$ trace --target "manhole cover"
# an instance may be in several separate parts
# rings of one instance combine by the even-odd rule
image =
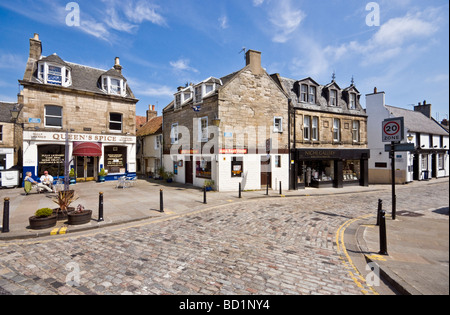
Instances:
[[[398,210],[397,215],[401,216],[412,217],[420,217],[425,215],[423,214],[417,213],[409,211],[399,211]]]

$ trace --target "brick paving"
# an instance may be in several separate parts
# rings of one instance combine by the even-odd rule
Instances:
[[[226,205],[166,219],[139,222],[132,226],[122,226],[87,232],[83,235],[73,235],[35,240],[5,242],[0,245],[0,294],[26,295],[31,294],[94,294],[105,295],[112,294],[159,295],[163,294],[186,295],[237,295],[298,295],[302,294],[343,295],[359,295],[370,291],[365,284],[354,280],[346,265],[342,263],[343,255],[336,243],[336,234],[340,227],[351,219],[374,213],[380,193],[375,192],[342,195],[260,199]],[[448,194],[448,183],[423,187],[405,186],[398,189],[399,205],[412,209],[426,209],[442,206],[442,193]]]

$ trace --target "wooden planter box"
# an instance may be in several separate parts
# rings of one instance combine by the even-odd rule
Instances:
[[[29,228],[33,230],[41,230],[49,228],[56,226],[58,216],[55,214],[51,215],[53,216],[42,218],[34,216],[30,217],[29,220],[30,225]]]
[[[68,224],[71,225],[81,225],[89,223],[91,220],[92,215],[92,211],[90,210],[86,210],[81,213],[78,213],[72,212],[68,214]]]

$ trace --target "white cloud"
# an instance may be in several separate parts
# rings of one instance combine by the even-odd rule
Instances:
[[[253,0],[253,5],[255,6],[259,6],[263,4],[264,2],[264,0]]]
[[[9,53],[5,53],[0,55],[0,69],[23,69],[24,65],[27,61],[26,59],[19,55]]]
[[[190,66],[189,65],[190,61],[187,59],[180,59],[176,61],[171,61],[170,64],[174,70],[179,71],[191,71],[196,73],[200,72],[198,70]]]
[[[162,26],[166,26],[167,24],[165,18],[155,11],[159,9],[159,6],[152,4],[147,1],[141,1],[136,2],[130,1],[121,2],[120,0],[119,4],[125,3],[123,8],[122,8],[127,18],[131,21],[135,23],[139,23],[140,24],[146,21]]]
[[[228,22],[228,18],[227,16],[223,16],[219,18],[220,28],[223,29],[227,29],[229,26]]]

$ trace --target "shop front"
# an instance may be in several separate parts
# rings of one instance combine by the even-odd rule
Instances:
[[[66,148],[68,144],[68,154],[70,162],[70,168],[73,169],[78,182],[91,181],[97,180],[99,171],[103,168],[109,173],[105,180],[116,180],[122,176],[136,176],[136,138],[132,136],[108,135],[77,134],[61,132],[46,132],[24,131],[24,172],[31,172],[35,178],[40,177],[46,169],[55,178],[64,176],[64,171]],[[68,141],[65,140],[68,135]]]
[[[295,161],[294,166],[292,169],[295,184],[294,189],[300,189],[309,187],[318,188],[330,187],[339,188],[352,185],[368,186],[368,160],[370,157],[370,151],[362,149],[358,150],[344,149],[298,149],[294,151]]]

